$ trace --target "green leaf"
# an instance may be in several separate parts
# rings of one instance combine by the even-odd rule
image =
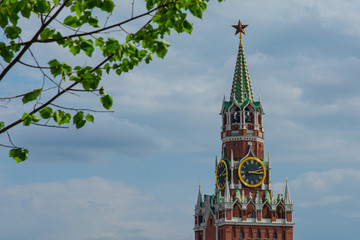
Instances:
[[[146,3],[146,7],[148,11],[152,9],[155,5],[155,1],[153,0],[147,0]]]
[[[10,40],[10,49],[14,52],[16,52],[20,50],[21,49],[21,45],[16,43],[14,43],[16,42],[12,40],[11,42]]]
[[[23,162],[24,161],[28,158],[27,153],[28,155],[28,150],[26,149],[16,148],[9,150],[9,157],[13,158],[17,163]]]
[[[26,3],[23,5],[23,9],[21,11],[22,16],[26,18],[29,18],[31,13],[32,7],[30,3]]]
[[[83,127],[85,125],[86,121],[85,119],[84,121],[84,113],[81,111],[77,112],[73,117],[73,124],[75,124],[77,129],[79,129]]]
[[[39,122],[41,120],[35,113],[31,115],[32,121],[35,122]]]
[[[78,21],[77,17],[69,15],[69,16],[65,18],[63,23],[66,25],[71,26],[76,25],[74,24]]]
[[[0,129],[1,129],[5,126],[4,122],[1,121],[0,124]]]
[[[99,91],[99,92],[101,95],[105,95],[106,93],[103,87],[101,87]]]
[[[8,26],[10,27],[6,27],[4,31],[6,35],[6,37],[10,39],[14,39],[18,38],[21,32],[21,28],[20,28],[16,26]]]
[[[103,46],[104,44],[104,39],[101,37],[97,38],[96,38],[95,42],[95,46]]]
[[[0,27],[4,29],[8,24],[8,19],[6,15],[1,13],[1,10],[0,12]]]
[[[150,53],[146,56],[145,60],[146,64],[151,63],[149,62],[153,60],[153,55]]]
[[[93,42],[90,40],[85,40],[81,42],[80,46],[81,50],[83,50],[87,56],[91,57],[92,55],[93,50],[94,52]]]
[[[72,116],[68,113],[66,113],[60,110],[58,110],[54,112],[53,117],[53,118],[59,125],[66,124],[70,123],[71,117]]]
[[[34,10],[39,13],[46,13],[48,10],[50,6],[50,5],[47,1],[43,0],[37,0],[34,7]]]
[[[52,59],[54,60],[50,60],[48,63],[50,67],[50,71],[53,76],[55,77],[61,74],[62,72],[62,64],[56,59]]]
[[[13,57],[14,57],[14,53],[11,51],[9,47],[5,47],[0,45],[0,48],[3,48],[0,50],[0,54],[1,56],[4,60],[5,61],[9,63],[10,63]]]
[[[25,126],[29,126],[31,124],[32,120],[31,114],[30,116],[28,113],[24,113],[21,119],[23,120],[23,125]]]
[[[100,101],[103,105],[103,107],[109,110],[112,106],[113,104],[113,100],[111,96],[109,95],[104,95],[104,96],[100,98]]]
[[[183,24],[182,22],[183,28],[187,33],[191,34],[193,27],[191,23],[186,20],[184,20]]]
[[[30,92],[26,93],[22,99],[23,104],[26,104],[28,102],[33,101],[41,94],[42,90],[43,89],[36,89]]]
[[[97,28],[101,26],[98,24],[98,18],[96,17],[90,17],[88,22],[90,26]]]
[[[94,116],[90,114],[87,114],[85,118],[86,120],[87,121],[93,123],[94,123]]]
[[[164,58],[167,52],[167,49],[170,44],[167,41],[163,40],[162,42],[158,42],[158,46],[156,50],[156,55],[161,58]]]
[[[49,107],[45,107],[41,110],[40,111],[40,116],[45,119],[49,119],[52,115],[53,110],[51,110],[53,109]]]
[[[114,2],[111,0],[104,0],[104,1],[101,7],[101,10],[103,10],[109,13],[111,13],[113,11],[114,7]]]
[[[49,38],[54,34],[55,30],[56,29],[51,29],[47,28],[43,30],[40,35],[41,40],[44,40]]]
[[[56,110],[58,111],[55,111],[53,115],[53,119],[60,125],[62,117],[61,119],[61,110]]]
[[[74,56],[78,54],[79,53],[81,48],[79,47],[81,46],[77,45],[75,46],[71,46],[69,47],[70,51]]]

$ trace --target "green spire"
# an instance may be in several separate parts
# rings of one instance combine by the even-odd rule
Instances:
[[[254,102],[253,94],[249,75],[247,66],[243,47],[242,43],[241,34],[240,37],[240,41],[238,53],[235,70],[230,98],[234,101],[235,99],[238,103],[242,103],[248,101]]]

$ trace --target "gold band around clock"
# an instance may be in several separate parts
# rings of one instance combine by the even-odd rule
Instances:
[[[238,176],[241,181],[245,186],[250,187],[257,187],[261,185],[264,181],[266,177],[266,170],[265,166],[261,160],[257,158],[253,157],[248,157],[246,158],[240,162],[238,169]],[[263,169],[263,176],[262,180],[258,183],[253,185],[246,182],[241,177],[241,168],[243,164],[250,160],[254,160],[258,162],[261,166]]]
[[[218,183],[218,169],[221,163],[223,163],[225,165],[226,175],[226,181],[228,178],[228,170],[226,162],[223,160],[221,160],[218,164],[216,168],[216,184],[219,190],[222,190],[226,187],[224,186],[225,187],[220,187]]]

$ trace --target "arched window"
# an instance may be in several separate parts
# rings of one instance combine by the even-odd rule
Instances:
[[[277,239],[277,232],[278,231],[274,230],[273,235],[273,239]]]
[[[234,118],[234,123],[239,123],[240,121],[240,114],[239,110],[240,112],[239,108],[237,108],[235,109]]]
[[[248,108],[248,106],[245,110],[245,122],[248,123],[252,123],[251,112],[252,112],[251,108]]]
[[[242,229],[240,232],[240,239],[243,239],[244,237],[244,231]]]
[[[239,204],[235,204],[234,208],[233,209],[233,217],[235,217],[240,218],[241,216],[241,208]]]
[[[285,218],[285,214],[284,207],[282,205],[278,205],[276,211],[276,217],[279,219],[283,219]]]
[[[255,218],[256,217],[255,212],[255,206],[253,204],[249,204],[247,207],[247,217],[251,218]]]
[[[261,233],[259,229],[258,229],[257,233],[256,238],[261,238]]]
[[[262,217],[265,218],[271,218],[271,214],[270,207],[268,204],[265,204],[263,207]]]

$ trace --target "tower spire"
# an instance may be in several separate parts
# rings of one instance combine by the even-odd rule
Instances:
[[[288,182],[288,178],[286,178],[285,194],[285,196],[284,200],[285,204],[291,204],[292,202],[292,200],[290,196],[290,192]]]
[[[236,64],[231,93],[232,100],[241,103],[248,101],[254,102],[253,94],[249,75],[243,47],[242,40],[242,32],[245,36],[245,28],[249,25],[242,25],[240,19],[237,25],[232,25],[236,30],[236,34],[240,33],[240,40],[239,47]]]
[[[199,184],[198,198],[197,201],[197,208],[200,208],[201,206],[202,199],[201,188],[201,184]]]

